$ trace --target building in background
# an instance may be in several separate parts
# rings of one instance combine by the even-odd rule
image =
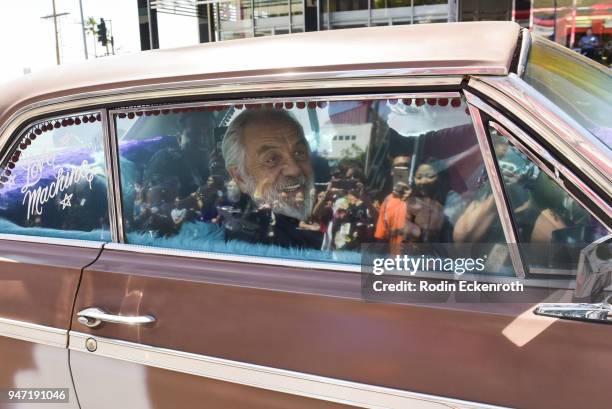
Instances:
[[[533,32],[548,37],[561,44],[572,48],[577,45],[581,37],[585,35],[588,28],[592,29],[594,35],[598,36],[602,44],[611,39],[612,33],[612,2],[604,0],[533,0],[533,6],[531,10],[531,28]]]
[[[199,42],[221,41],[234,39],[311,31],[372,26],[464,21],[503,20],[513,20],[535,32],[574,49],[589,27],[600,40],[601,57],[605,60],[604,44],[612,40],[612,2],[608,0],[137,0],[140,18],[141,46],[143,50],[159,47],[158,13],[171,14],[193,18],[192,23],[197,28]]]
[[[512,18],[513,0],[137,0],[140,19],[141,46],[143,50],[159,47],[158,12],[193,17],[193,24],[198,25],[200,42],[219,41],[242,38],[312,31],[359,27],[461,21],[488,20],[508,20]]]

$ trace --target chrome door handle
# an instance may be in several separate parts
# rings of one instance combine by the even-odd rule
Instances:
[[[612,305],[607,300],[601,303],[543,303],[537,306],[533,313],[540,315],[567,319],[571,319],[607,323],[612,325]]]
[[[92,307],[83,310],[77,313],[78,318],[78,322],[91,328],[99,327],[104,322],[132,325],[143,325],[150,324],[156,321],[155,317],[150,315],[138,316],[125,316],[108,314],[100,308]]]

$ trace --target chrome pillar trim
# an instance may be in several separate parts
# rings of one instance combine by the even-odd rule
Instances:
[[[538,152],[544,154],[548,160],[548,164],[543,161],[538,157],[519,140],[516,138],[502,126],[495,122],[491,122],[489,125],[511,142],[510,143],[514,146],[530,160],[536,164],[539,168],[555,181],[563,188],[563,181],[560,179],[557,167],[553,165],[554,163],[552,157],[544,150],[542,149]],[[527,136],[518,129],[514,129],[513,132],[517,133],[523,139]],[[553,167],[554,171],[549,168]]]
[[[239,255],[226,253],[220,253],[192,250],[153,247],[133,244],[113,243],[109,243],[104,246],[105,250],[110,250],[121,251],[139,254],[162,255],[167,256],[186,257],[202,259],[236,262],[267,265],[291,267],[307,269],[316,269],[341,271],[361,273],[361,266],[356,264],[345,264],[326,262],[286,259],[258,256]]]
[[[403,70],[390,70],[352,71],[329,73],[290,73],[283,75],[268,75],[248,77],[225,78],[193,81],[185,81],[165,84],[142,86],[134,86],[102,91],[95,91],[56,98],[31,104],[21,108],[11,115],[4,123],[0,124],[0,149],[4,146],[18,127],[36,117],[52,114],[58,111],[82,110],[88,107],[129,103],[135,101],[158,100],[162,98],[170,98],[217,95],[226,93],[243,94],[262,92],[271,92],[294,91],[300,89],[306,90],[315,88],[323,90],[329,89],[372,88],[397,87],[460,86],[465,71],[459,66],[454,73],[444,77],[436,76],[435,69],[422,69],[428,76],[405,77],[400,75]],[[358,76],[363,72],[363,77]]]
[[[500,409],[501,407],[413,392],[359,383],[252,364],[186,352],[99,337],[73,331],[69,332],[69,349],[83,353],[117,359],[128,362],[170,370],[268,390],[365,408],[403,409],[407,408],[426,409],[443,409],[454,408],[477,409]],[[85,346],[87,338],[94,338],[97,342],[97,349],[90,353]]]
[[[508,248],[513,268],[518,278],[525,278],[525,273],[520,254],[518,250],[518,237],[513,225],[510,212],[510,207],[504,196],[502,182],[495,163],[494,156],[479,110],[475,106],[470,103],[468,98],[468,105],[470,113],[474,123],[475,131],[482,154],[485,167],[491,186],[498,213]]]
[[[117,219],[115,207],[115,201],[118,196],[114,193],[113,176],[113,171],[114,167],[113,162],[113,154],[112,154],[108,119],[109,115],[107,109],[102,109],[101,112],[103,133],[102,134],[106,169],[107,189],[107,201],[111,238],[113,242],[118,241],[118,235],[116,221]]]
[[[118,139],[116,129],[116,124],[113,111],[109,111],[109,140],[110,156],[112,160],[112,173],[108,175],[112,183],[112,191],[114,199],[114,206],[113,210],[114,214],[114,225],[117,236],[113,238],[113,241],[121,243],[125,242],[125,236],[123,220],[123,197],[121,187],[120,162],[118,143]]]
[[[529,53],[531,46],[532,40],[530,31],[526,28],[521,29],[522,40],[521,38],[520,52],[518,61],[517,66],[517,71],[516,73],[518,77],[522,78],[524,75],[526,69]]]
[[[21,235],[0,233],[0,240],[10,241],[25,242],[41,244],[59,245],[62,246],[98,249],[102,249],[104,242],[90,241],[87,240],[71,239],[50,237],[38,236]]]
[[[6,337],[55,347],[66,348],[68,344],[68,330],[45,326],[21,321],[4,318],[0,318],[0,337]]]
[[[554,180],[574,199],[584,207],[594,217],[604,226],[611,230],[612,226],[609,225],[592,211],[587,203],[585,203],[569,191],[559,176],[561,174],[577,189],[583,192],[592,202],[606,213],[612,219],[612,209],[611,205],[601,198],[572,172],[565,166],[557,160],[545,149],[531,137],[506,117],[477,97],[466,91],[466,97],[469,103],[475,106],[495,119],[501,126],[495,128],[510,140],[519,150],[533,161]],[[536,152],[547,163],[545,163],[532,152]]]
[[[294,103],[307,101],[318,102],[357,101],[378,99],[380,100],[387,99],[391,100],[408,99],[450,98],[460,98],[461,94],[456,91],[443,92],[425,92],[417,93],[413,92],[397,93],[357,94],[326,96],[288,97],[267,97],[240,99],[215,100],[204,102],[184,103],[156,104],[145,107],[140,106],[114,109],[108,110],[111,115],[151,109],[151,107],[173,109],[193,107],[223,106],[242,105],[252,103],[261,104],[283,102],[292,102]]]
[[[518,118],[539,135],[551,146],[561,153],[563,157],[567,158],[603,191],[612,196],[612,151],[587,130],[514,74],[504,77],[478,77],[470,79],[469,86],[490,97]]]

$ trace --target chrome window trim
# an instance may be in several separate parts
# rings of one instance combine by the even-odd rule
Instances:
[[[0,240],[9,241],[25,242],[41,244],[58,245],[70,247],[75,247],[97,249],[102,249],[105,243],[105,242],[92,241],[76,239],[60,238],[41,236],[8,234],[4,233],[0,233]]]
[[[513,268],[517,277],[523,279],[525,278],[525,272],[521,256],[518,250],[518,236],[513,224],[511,217],[509,204],[507,202],[503,190],[501,179],[497,169],[489,140],[478,108],[471,104],[468,99],[469,111],[473,121],[476,135],[489,181],[491,185],[492,191],[496,205],[497,211],[508,248]]]
[[[133,253],[139,255],[155,255],[232,262],[247,264],[267,265],[275,267],[290,267],[308,269],[345,272],[350,273],[362,273],[362,266],[355,264],[338,263],[318,261],[308,261],[292,259],[220,253],[192,250],[147,246],[134,244],[114,243],[105,243],[103,249],[108,250]],[[543,287],[559,289],[575,289],[575,278],[565,274],[569,278],[562,278],[551,281],[547,279],[535,279],[531,278],[527,281],[520,281],[525,285],[532,287]],[[516,277],[481,274],[464,273],[459,279],[468,281],[475,280],[482,282],[499,283],[508,283],[516,281]],[[427,278],[453,280],[457,279],[454,275],[440,272],[418,272],[414,277],[421,278]]]
[[[67,348],[68,344],[68,330],[20,321],[0,317],[0,337],[4,337],[51,346],[63,348]]]
[[[559,174],[563,175],[575,188],[583,192],[597,206],[612,218],[612,209],[610,205],[602,199],[585,184],[572,172],[565,166],[557,160],[536,141],[505,116],[486,103],[476,96],[467,91],[465,92],[468,102],[489,115],[501,125],[515,135],[511,135],[504,134],[511,142],[515,143],[518,149],[532,160],[555,181],[566,192],[579,203],[609,231],[612,227],[593,212],[589,205],[585,203],[573,194],[564,186],[563,181],[559,178]],[[548,164],[544,163],[531,152],[536,151]]]
[[[530,30],[524,27],[521,31],[522,38],[520,47],[520,52],[518,61],[517,66],[517,71],[516,73],[518,77],[522,78],[525,73],[528,60],[529,53],[531,48],[532,40]]]
[[[0,125],[0,149],[4,146],[16,129],[35,117],[52,114],[58,111],[68,111],[106,105],[128,103],[135,100],[142,101],[191,96],[217,95],[226,93],[237,94],[277,91],[292,91],[302,89],[369,88],[394,87],[460,86],[465,72],[478,72],[478,70],[468,70],[458,67],[452,72],[434,73],[435,69],[422,69],[432,75],[425,76],[405,77],[406,73],[402,70],[341,71],[328,73],[293,73],[229,78],[225,77],[205,80],[183,81],[141,86],[129,86],[106,90],[80,93],[32,103],[19,109]],[[486,74],[499,75],[500,73],[482,72]]]
[[[402,409],[409,408],[432,409],[453,408],[476,409],[498,409],[502,407],[425,394],[360,383],[253,364],[136,343],[100,337],[75,331],[69,331],[69,349],[75,351],[168,370],[284,393],[332,402],[341,403],[364,408],[375,408]],[[84,345],[87,338],[94,338],[97,342],[97,349],[93,352],[89,352]]]
[[[125,243],[125,233],[123,219],[123,197],[121,187],[120,160],[117,135],[116,130],[116,122],[113,116],[113,111],[109,111],[109,134],[108,138],[110,152],[112,159],[112,172],[108,175],[112,182],[112,189],[114,197],[114,205],[113,210],[115,217],[112,224],[115,226],[117,234],[113,241],[114,242]]]
[[[503,107],[515,115],[536,133],[584,172],[591,181],[612,197],[612,151],[593,135],[513,73],[506,77],[472,77],[467,85],[490,97]]]
[[[114,156],[111,147],[109,131],[108,110],[106,109],[101,109],[102,127],[102,134],[106,169],[107,189],[107,201],[111,239],[113,242],[118,240],[118,230],[115,222],[117,219],[117,215],[115,209],[115,204],[116,196],[114,192],[113,175],[113,168],[114,170],[113,160]]]
[[[277,266],[292,267],[307,269],[316,269],[353,272],[361,273],[361,265],[353,264],[347,264],[318,261],[309,261],[294,259],[279,258],[223,253],[211,252],[196,250],[181,249],[147,246],[135,244],[117,243],[107,243],[104,247],[105,250],[113,250],[140,254],[159,255],[183,257],[202,259],[245,263]]]

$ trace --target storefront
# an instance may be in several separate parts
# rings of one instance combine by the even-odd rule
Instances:
[[[548,37],[561,44],[572,48],[577,45],[581,37],[585,35],[588,29],[592,29],[593,34],[598,37],[601,43],[605,43],[612,38],[612,3],[601,0],[534,0],[531,12],[531,28],[533,32]]]

